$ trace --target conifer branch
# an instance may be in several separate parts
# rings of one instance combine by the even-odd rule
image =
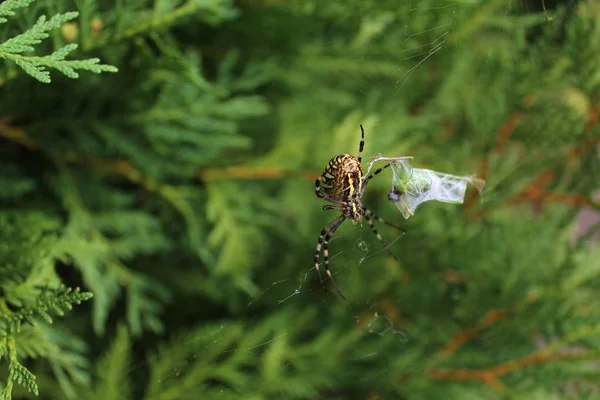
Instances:
[[[21,325],[24,320],[34,325],[33,317],[40,316],[49,323],[53,322],[50,312],[52,312],[60,316],[64,316],[64,311],[72,309],[72,304],[79,304],[83,301],[89,300],[93,295],[88,292],[80,292],[79,288],[72,289],[61,285],[55,289],[45,288],[40,292],[33,303],[7,315],[0,316],[0,357],[7,356],[9,364],[9,374],[6,386],[0,395],[0,399],[11,399],[13,382],[23,385],[30,392],[38,396],[38,388],[35,375],[18,361],[15,335],[21,330]]]
[[[97,374],[99,378],[99,382],[94,389],[95,398],[99,400],[106,399],[127,399],[131,398],[131,388],[129,372],[130,352],[131,343],[129,333],[127,329],[124,325],[118,325],[115,339],[111,342],[111,346],[102,357],[97,367]]]
[[[10,335],[20,331],[22,322],[25,321],[32,323],[35,316],[40,316],[49,323],[53,322],[50,312],[53,312],[59,316],[63,316],[65,310],[71,310],[73,304],[79,304],[83,301],[87,301],[93,297],[92,293],[86,292],[80,292],[79,288],[74,289],[65,287],[66,286],[62,285],[55,289],[44,288],[37,297],[32,305],[20,309],[7,316],[0,316],[0,332],[4,335]]]
[[[99,158],[89,157],[84,157],[72,152],[68,152],[64,154],[54,153],[47,153],[52,160],[59,163],[64,162],[96,166],[110,170],[115,174],[123,177],[131,182],[139,185],[152,193],[156,193],[162,197],[178,211],[188,224],[190,239],[193,243],[199,243],[200,239],[198,232],[199,223],[195,212],[182,195],[180,190],[173,186],[161,183],[151,178],[146,176],[129,162],[124,160],[107,160]],[[20,128],[10,128],[0,123],[0,136],[24,146],[31,150],[42,151],[42,147],[39,143],[32,139]],[[207,252],[198,247],[197,250],[201,258],[207,262],[212,258]]]
[[[491,2],[487,3],[471,16],[471,18],[463,24],[461,28],[459,29],[448,38],[448,42],[452,45],[467,36],[471,35],[479,30],[486,21],[488,21],[491,16],[503,3]]]
[[[0,23],[4,23],[8,21],[7,17],[14,16],[15,14],[14,10],[18,8],[25,7],[32,3],[32,2],[36,0],[7,0],[0,4]]]
[[[229,2],[217,0],[213,3],[196,0],[187,0],[187,2],[167,13],[157,16],[152,13],[150,18],[142,19],[138,20],[137,24],[133,25],[122,32],[115,35],[108,36],[104,36],[86,48],[87,51],[102,47],[110,43],[126,40],[144,33],[157,31],[173,25],[182,19],[190,16],[201,11],[205,11],[209,14],[208,18],[217,21],[228,19],[235,17],[237,13],[233,8],[229,9],[220,4]]]
[[[20,363],[17,358],[17,351],[14,336],[10,335],[4,337],[2,345],[0,345],[0,355],[4,354],[8,355],[9,367],[9,374],[6,386],[0,395],[0,400],[10,400],[12,397],[12,393],[14,382],[21,384],[30,392],[37,396],[39,393],[35,375]]]
[[[17,361],[16,356],[16,350],[14,359],[11,354],[11,363],[9,367],[9,381],[14,381],[18,383],[23,385],[28,391],[38,395],[39,393],[35,375],[24,366]]]
[[[72,79],[80,77],[76,70],[86,70],[94,73],[111,72],[117,72],[117,68],[113,66],[100,64],[98,57],[85,60],[65,60],[66,56],[77,48],[77,44],[69,44],[55,51],[47,56],[38,56],[22,55],[35,50],[33,46],[39,44],[43,40],[49,37],[49,31],[56,29],[65,23],[77,17],[78,12],[68,12],[63,14],[57,14],[47,21],[45,16],[40,16],[35,25],[25,32],[7,40],[0,44],[0,57],[14,62],[25,72],[40,82],[51,83],[50,74],[48,68],[55,69]],[[10,1],[0,5],[0,15],[14,15],[13,9],[28,4],[32,1],[15,3]],[[0,22],[6,22],[6,18],[0,18]]]

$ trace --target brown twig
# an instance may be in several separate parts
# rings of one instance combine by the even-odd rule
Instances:
[[[510,203],[519,203],[525,200],[534,201],[540,203],[544,202],[555,203],[579,207],[593,206],[593,202],[588,197],[578,194],[556,193],[550,192],[535,186],[531,186],[522,193],[510,199]]]
[[[531,200],[539,202],[552,202],[581,207],[592,205],[592,201],[588,198],[582,195],[577,194],[555,193],[547,191],[544,187],[552,180],[547,178],[554,176],[553,170],[547,170],[535,181],[526,189],[509,200],[509,203],[513,204],[521,202],[525,200]],[[506,143],[524,116],[524,112],[513,112],[502,125],[498,132],[495,144],[490,154],[482,160],[477,176],[485,180],[487,176],[489,168],[489,159],[492,154],[501,153],[504,149]],[[597,146],[600,142],[600,137],[587,137],[570,151],[570,160],[577,160],[581,155]],[[600,116],[600,100],[599,100],[591,106],[588,113],[588,118],[584,129],[590,135],[599,122]],[[475,203],[478,193],[474,191],[465,203],[465,207],[466,211],[470,210]],[[532,100],[526,97],[522,103],[526,106],[532,105]],[[545,179],[542,181],[538,180],[541,178]]]
[[[96,157],[83,157],[73,152],[67,152],[65,153],[47,153],[53,160],[79,164],[94,165],[106,168],[118,175],[120,175],[135,183],[144,183],[151,186],[156,185],[152,181],[145,179],[140,171],[126,161],[122,160],[108,160]],[[42,147],[38,142],[31,138],[20,128],[9,127],[4,124],[0,123],[0,136],[8,140],[21,145],[30,150],[35,151],[43,151]]]
[[[555,193],[546,190],[546,186],[551,182],[555,174],[552,170],[547,170],[541,176],[522,192],[509,200],[512,203],[517,203],[526,200],[534,201],[539,203],[546,202],[551,202],[580,207],[584,207],[593,205],[592,199],[579,194]],[[577,160],[585,153],[592,149],[600,143],[600,137],[588,137],[576,146],[570,152],[569,159],[573,161]],[[600,100],[593,104],[590,108],[587,121],[584,130],[590,135],[598,123],[599,119]]]
[[[232,166],[234,167],[212,168],[204,169],[198,173],[198,177],[203,180],[243,179],[265,179],[269,180],[287,178],[291,177],[309,180],[315,180],[321,173],[314,171],[302,171],[298,172],[287,170],[283,168],[273,167],[258,167]]]
[[[507,118],[498,131],[495,143],[489,155],[500,153],[504,150],[504,146],[516,128],[523,118],[524,112],[514,112]],[[481,179],[486,180],[487,178],[489,167],[489,156],[483,159],[476,176]],[[465,207],[466,211],[470,210],[473,206],[479,194],[477,191],[473,191],[465,203]]]
[[[488,312],[474,328],[470,328],[460,332],[440,351],[440,355],[444,357],[448,357],[454,353],[468,341],[475,337],[484,329],[490,326],[497,321],[502,319],[507,315],[507,311],[503,309],[495,309]]]
[[[581,194],[559,193],[548,191],[545,187],[548,183],[540,184],[535,182],[518,194],[508,199],[508,204],[518,204],[524,201],[531,201],[540,205],[543,203],[554,203],[578,207],[585,207],[594,206],[593,200]],[[552,171],[546,171],[546,173],[552,174]]]
[[[577,358],[581,358],[583,354],[579,352],[562,354],[558,353],[548,353],[544,350],[540,350],[519,359],[507,361],[496,366],[484,369],[459,369],[455,370],[440,368],[433,368],[428,370],[428,374],[434,379],[440,380],[461,381],[480,381],[485,383],[496,390],[503,391],[505,386],[498,380],[502,376],[532,365],[545,363],[550,361]]]
[[[473,369],[465,368],[459,369],[439,368],[433,367],[426,370],[427,375],[438,380],[463,381],[478,381],[486,383],[489,386],[500,391],[504,390],[504,386],[500,380],[501,377],[507,374],[536,364],[540,364],[558,360],[584,359],[598,356],[596,351],[580,347],[569,347],[569,344],[587,337],[593,336],[597,336],[600,331],[600,325],[595,324],[588,326],[584,326],[566,335],[559,341],[548,345],[544,348],[533,352],[523,357],[503,362],[494,366],[480,369]]]
[[[504,149],[506,143],[520,122],[522,121],[524,114],[523,112],[515,112],[509,116],[509,117],[503,124],[499,130],[494,148],[493,147],[492,153],[501,153]]]
[[[576,160],[581,157],[581,155],[591,150],[600,143],[600,137],[595,137],[591,138],[588,138],[582,141],[580,145],[571,150],[570,155],[569,154],[571,160]]]
[[[39,150],[40,146],[37,142],[31,139],[26,135],[22,129],[14,128],[8,126],[4,120],[0,120],[0,136],[8,140],[19,144],[31,150]]]
[[[600,99],[599,99],[592,105],[589,111],[588,118],[588,119],[584,128],[585,132],[591,133],[597,124],[600,116]]]
[[[266,179],[271,180],[291,177],[309,180],[314,180],[320,175],[317,171],[303,171],[297,172],[275,167],[255,167],[233,166],[235,167],[211,168],[200,171],[197,175],[198,178],[203,180],[246,179]],[[124,177],[134,183],[143,183],[145,179],[143,175],[140,171],[127,161],[123,160],[109,160],[96,157],[82,156],[73,152],[62,153],[47,153],[55,160],[78,164],[93,165],[106,168],[116,174]],[[0,136],[14,143],[19,144],[28,149],[34,151],[43,151],[42,146],[36,141],[28,136],[23,129],[7,126],[5,122],[0,120]],[[157,183],[147,180],[146,184],[153,186]]]

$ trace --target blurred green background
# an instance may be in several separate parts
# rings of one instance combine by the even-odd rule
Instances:
[[[597,1],[448,1],[106,0],[40,0],[0,3],[0,127],[0,383],[3,399],[545,399],[596,399],[600,397],[599,197],[600,7]],[[414,156],[413,167],[486,179],[482,194],[470,187],[463,204],[425,203],[407,220],[387,197],[393,180],[389,169],[370,182],[362,200],[375,213],[408,231],[405,235],[375,222],[398,262],[386,253],[367,225],[344,222],[329,244],[330,267],[347,299],[322,290],[312,261],[320,230],[338,214],[321,210],[324,203],[314,195],[314,182],[331,158],[341,153],[357,154],[361,123],[365,129],[364,167],[372,156]]]

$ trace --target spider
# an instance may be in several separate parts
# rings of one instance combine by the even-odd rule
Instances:
[[[373,219],[405,233],[407,232],[399,227],[390,223],[379,217],[362,204],[362,197],[365,189],[370,180],[392,164],[387,164],[366,177],[365,178],[361,164],[364,142],[364,129],[361,124],[361,139],[357,158],[349,154],[341,154],[334,157],[329,161],[322,175],[315,180],[315,196],[335,204],[327,204],[323,206],[323,210],[339,210],[342,214],[330,222],[320,233],[314,257],[315,266],[322,286],[326,290],[319,266],[319,258],[322,248],[323,252],[324,267],[327,274],[338,294],[345,300],[345,297],[337,286],[329,269],[328,243],[331,237],[343,222],[348,218],[355,225],[366,219],[373,233],[393,258],[397,261],[396,257],[387,249],[387,243],[378,232],[373,223]]]

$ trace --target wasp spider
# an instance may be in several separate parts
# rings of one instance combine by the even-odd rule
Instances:
[[[404,233],[403,229],[388,222],[377,216],[362,204],[362,197],[365,189],[370,180],[391,165],[388,164],[378,169],[365,178],[361,164],[364,142],[364,130],[361,124],[361,139],[357,158],[349,154],[340,154],[329,161],[323,173],[315,182],[315,190],[316,196],[332,203],[323,206],[323,210],[340,210],[342,214],[330,222],[320,233],[314,257],[315,266],[321,282],[325,290],[324,282],[319,267],[319,258],[322,249],[325,270],[335,289],[341,297],[346,299],[337,286],[329,269],[328,244],[331,237],[339,227],[346,219],[350,219],[354,224],[360,223],[364,217],[367,221],[372,231],[388,252],[397,260],[387,247],[387,243],[376,230],[373,220],[386,224]]]

